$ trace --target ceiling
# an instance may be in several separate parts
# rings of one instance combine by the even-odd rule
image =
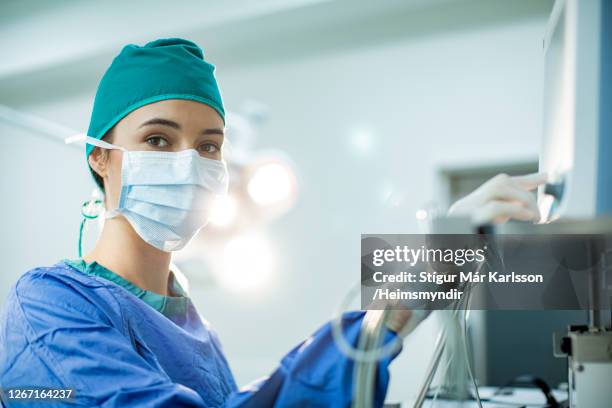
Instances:
[[[332,52],[342,49],[367,46],[408,36],[434,35],[445,32],[542,16],[550,11],[553,0],[391,0],[381,1],[359,0],[184,0],[172,3],[165,0],[107,0],[102,2],[29,0],[4,0],[0,5],[0,49],[5,57],[0,67],[0,102],[16,107],[51,98],[59,92],[64,96],[94,89],[105,67],[122,46],[129,42],[142,44],[154,38],[176,36],[189,38],[200,44],[215,63],[224,67],[306,57],[313,53]]]

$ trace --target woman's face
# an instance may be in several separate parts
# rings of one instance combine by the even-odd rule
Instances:
[[[203,157],[216,160],[222,160],[222,147],[224,140],[224,123],[220,115],[212,107],[193,101],[172,99],[161,101],[144,106],[130,113],[115,125],[110,142],[115,145],[123,147],[130,151],[160,151],[175,152],[188,149],[195,149]],[[104,150],[96,147],[89,158],[90,165],[103,178],[108,210],[116,208],[118,202],[121,185],[121,172],[122,152],[118,150]]]

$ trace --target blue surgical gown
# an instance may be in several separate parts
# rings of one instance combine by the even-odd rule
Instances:
[[[163,407],[345,407],[351,405],[353,362],[338,350],[332,337],[330,323],[326,324],[284,356],[273,374],[242,389],[238,389],[215,331],[200,316],[187,296],[163,297],[140,289],[100,266],[107,275],[90,273],[91,267],[81,270],[73,263],[64,261],[50,267],[37,268],[24,274],[12,288],[0,318],[0,385],[2,402],[8,407],[25,405],[7,397],[7,389],[40,387],[75,390],[70,401],[54,401],[53,405],[127,407],[138,406]],[[375,387],[376,406],[382,406],[389,379],[388,366],[393,356],[379,361]],[[353,312],[343,315],[344,334],[349,342],[356,343],[363,312]],[[30,400],[26,406],[50,407],[49,401]],[[384,341],[392,341],[395,334],[388,330]]]

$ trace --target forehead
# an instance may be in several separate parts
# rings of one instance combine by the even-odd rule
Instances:
[[[217,111],[206,104],[190,100],[170,99],[152,103],[141,107],[131,112],[118,122],[118,126],[138,127],[143,123],[153,118],[161,118],[174,121],[185,127],[191,127],[189,126],[204,128],[208,127],[223,128],[224,124],[223,120]]]

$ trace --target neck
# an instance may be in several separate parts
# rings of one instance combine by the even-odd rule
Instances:
[[[169,268],[172,254],[160,250],[150,245],[141,239],[126,219],[122,217],[115,217],[106,220],[100,237],[94,249],[83,258],[87,263],[94,261],[114,272],[142,289],[164,295],[168,295]]]

